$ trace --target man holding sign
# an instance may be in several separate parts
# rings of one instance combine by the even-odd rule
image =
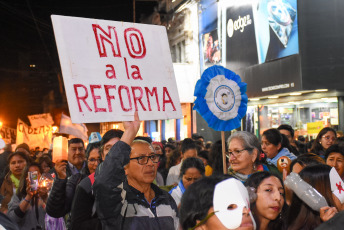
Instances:
[[[98,167],[94,189],[98,216],[102,223],[103,229],[178,229],[177,207],[172,197],[152,183],[156,175],[158,164],[160,158],[149,143],[142,141],[133,141],[140,127],[139,114],[142,120],[155,120],[178,119],[183,117],[174,73],[167,35],[166,28],[162,26],[139,24],[53,15],[52,19],[68,102],[70,112],[73,123],[86,123],[124,121],[132,122],[124,122],[125,132],[122,137],[111,149],[102,165]],[[131,121],[135,110],[135,120]]]
[[[177,207],[172,197],[166,192],[160,189],[152,183],[156,175],[160,155],[155,154],[154,150],[148,142],[134,139],[140,127],[140,123],[137,112],[135,112],[135,120],[131,122],[123,122],[125,131],[120,141],[115,144],[111,149],[101,167],[98,168],[98,174],[94,186],[94,190],[96,198],[96,206],[98,217],[101,220],[103,229],[178,229]]]

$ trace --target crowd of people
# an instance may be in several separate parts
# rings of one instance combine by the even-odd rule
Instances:
[[[334,129],[328,127],[321,130],[314,141],[306,143],[295,139],[292,127],[288,125],[282,125],[277,129],[268,129],[263,132],[260,140],[252,133],[241,131],[233,132],[226,143],[226,165],[223,165],[221,141],[213,143],[204,143],[203,137],[196,134],[179,142],[173,141],[154,142],[148,137],[136,136],[141,124],[136,113],[135,120],[123,122],[124,130],[111,129],[95,141],[91,134],[87,148],[80,138],[71,138],[68,143],[68,159],[62,159],[52,162],[52,151],[47,149],[30,150],[28,145],[24,143],[17,146],[13,152],[8,144],[0,151],[1,189],[0,228],[11,229],[192,229],[258,229],[262,230],[283,229],[289,230],[306,229],[329,229],[329,226],[340,226],[344,200],[337,196],[331,187],[330,172],[334,167],[340,178],[344,178],[344,143]],[[316,211],[290,187],[285,186],[284,180],[292,173],[298,174],[303,181],[313,187],[326,201],[327,205]],[[53,176],[52,186],[35,185],[32,181],[32,175],[36,176],[38,180],[46,174]],[[280,159],[288,159],[287,164],[283,165]],[[344,191],[342,187],[337,185],[339,192]]]

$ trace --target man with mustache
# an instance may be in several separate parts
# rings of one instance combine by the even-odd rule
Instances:
[[[69,177],[78,173],[84,168],[86,164],[85,159],[85,149],[83,140],[79,138],[73,138],[68,141],[68,162],[63,161],[59,159],[56,163],[55,161],[55,166],[53,170],[52,171],[57,175],[59,179],[64,179]]]
[[[84,143],[82,139],[78,138],[73,138],[68,141],[68,161],[60,159],[55,162],[55,167],[49,171],[51,173],[55,173],[54,183],[47,201],[46,210],[47,214],[54,218],[58,218],[66,215],[70,210],[76,185],[80,182],[81,178],[81,171],[83,171],[83,174],[89,173],[88,168],[86,166],[85,158],[86,160],[85,153]],[[71,184],[67,185],[68,180]],[[67,179],[71,177],[71,179]],[[71,176],[76,175],[73,177]]]
[[[68,161],[67,161],[60,159],[53,163],[55,163],[55,167],[51,169],[49,173],[54,173],[57,179],[61,179],[63,180],[68,178],[73,175],[80,173],[80,172],[86,165],[85,149],[83,140],[79,138],[73,138],[68,141]]]
[[[160,155],[156,154],[152,146],[147,141],[134,139],[140,127],[140,123],[137,112],[135,112],[134,121],[128,122],[123,122],[125,131],[122,137],[110,150],[101,166],[97,169],[95,182],[93,188],[96,199],[96,208],[98,217],[101,221],[103,230],[108,229],[178,229],[177,207],[174,200],[167,192],[162,190],[153,184],[157,171]]]

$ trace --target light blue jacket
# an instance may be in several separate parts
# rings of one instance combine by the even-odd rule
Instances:
[[[284,148],[272,159],[267,159],[267,163],[268,162],[275,165],[277,168],[277,162],[280,157],[285,156],[290,158],[290,160],[293,160],[297,158],[293,153],[289,152],[290,151],[286,148]]]

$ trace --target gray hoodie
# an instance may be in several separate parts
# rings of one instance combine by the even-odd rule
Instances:
[[[45,229],[45,221],[44,223],[46,213],[43,207],[41,206],[38,207],[38,219],[36,216],[35,207],[31,203],[30,207],[25,213],[20,210],[19,205],[21,201],[18,196],[14,194],[9,204],[8,205],[8,211],[7,215],[19,226],[19,229],[28,230],[35,229],[33,230],[40,229]],[[39,226],[38,228],[36,227]]]

